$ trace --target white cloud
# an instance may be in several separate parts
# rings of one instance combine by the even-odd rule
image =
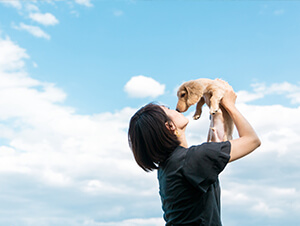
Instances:
[[[98,180],[91,180],[87,182],[82,189],[85,192],[96,195],[100,193],[111,194],[120,194],[124,195],[128,194],[128,190],[132,190],[125,187],[124,186],[116,187],[114,184],[105,182]]]
[[[270,207],[267,203],[260,201],[262,202],[257,203],[256,205],[252,207],[252,211],[253,210],[259,214],[265,214],[271,217],[275,215],[275,216],[279,216],[277,215],[282,214],[282,210],[278,208],[274,208]]]
[[[155,98],[163,94],[165,89],[165,85],[161,84],[155,80],[149,77],[146,77],[142,75],[138,75],[140,76],[135,76],[130,79],[126,84],[124,88],[125,92],[131,97],[140,98],[150,97]]]
[[[71,179],[62,173],[55,171],[51,169],[47,169],[45,170],[44,170],[41,176],[42,180],[47,184],[56,186],[60,186],[64,187],[70,185],[71,181],[72,183]]]
[[[300,102],[300,92],[294,92],[296,93],[291,93],[287,96],[290,100],[291,98],[291,103],[294,104],[299,104]]]
[[[241,90],[243,91],[238,91],[237,94],[237,102],[245,103],[259,99],[263,98],[264,96],[264,94],[262,93],[251,93],[247,91]]]
[[[263,83],[257,83],[252,85],[253,89],[253,92],[243,91],[241,91],[237,92],[238,96],[237,102],[241,103],[245,103],[265,97],[267,95],[279,95],[284,96],[290,100],[292,104],[299,104],[300,102],[300,85],[288,83],[289,82],[283,82],[281,83],[276,83],[272,84],[269,86],[267,86]]]
[[[29,17],[33,20],[37,22],[46,26],[53,25],[55,25],[59,23],[59,22],[54,15],[53,15],[49,13],[41,14],[43,13],[30,13]]]
[[[41,27],[35,26],[27,25],[23,23],[20,23],[19,26],[13,26],[15,29],[20,30],[24,30],[28,32],[34,36],[40,38],[44,38],[49,40],[51,38],[50,35],[49,35],[40,28]]]
[[[0,50],[1,48],[0,55],[0,70],[4,71],[9,70],[16,70],[21,69],[24,67],[24,63],[23,59],[25,58],[29,58],[30,57],[26,54],[26,50],[16,45],[7,37],[6,39],[1,39],[0,37]]]
[[[237,181],[233,180],[235,179],[230,180],[229,176],[233,177],[234,173],[228,174],[227,172],[226,179],[223,179],[223,184],[222,199],[225,211],[231,211],[236,212],[240,210],[248,211],[251,215],[270,220],[283,218],[287,216],[295,216],[299,210],[299,205],[293,205],[293,200],[298,200],[300,197],[298,194],[300,190],[295,188],[290,188],[288,184],[284,184],[284,185],[277,183],[277,185],[271,185],[259,180],[259,178],[255,178],[253,181],[248,178],[241,178]],[[237,167],[233,167],[229,166],[231,171],[237,170],[241,165]],[[260,172],[256,170],[254,173]],[[280,178],[281,175],[276,174]],[[250,221],[250,225],[254,225]],[[253,168],[249,168],[251,169],[246,170],[253,170]]]
[[[75,0],[76,3],[82,5],[89,7],[92,7],[93,6],[91,2],[91,0]]]
[[[0,3],[2,3],[6,5],[11,6],[19,10],[22,9],[22,5],[20,1],[18,0],[12,0],[14,1],[10,0],[4,0],[0,1]]]

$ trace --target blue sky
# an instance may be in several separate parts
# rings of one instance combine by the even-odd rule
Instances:
[[[155,172],[147,174],[137,167],[127,144],[127,130],[130,117],[141,106],[152,101],[162,102],[174,108],[177,100],[176,89],[182,82],[199,78],[222,78],[230,83],[238,94],[237,105],[254,126],[262,141],[262,147],[246,158],[230,164],[221,175],[222,191],[222,216],[224,225],[296,225],[300,223],[298,214],[300,210],[299,142],[300,86],[299,80],[300,38],[300,2],[296,1],[136,1],[132,0],[114,1],[87,0],[45,1],[17,1],[0,1],[0,142],[0,184],[0,225],[163,225],[162,214]],[[187,134],[190,145],[205,142],[208,123],[208,111],[197,122],[191,119],[195,108],[191,107],[185,115],[190,119]]]

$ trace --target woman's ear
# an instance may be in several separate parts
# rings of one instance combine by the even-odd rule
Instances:
[[[173,122],[166,122],[165,125],[166,126],[168,130],[173,131],[177,130],[176,129],[176,127]]]

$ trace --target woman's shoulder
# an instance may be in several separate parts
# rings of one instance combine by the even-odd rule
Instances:
[[[160,166],[164,168],[167,167],[175,168],[179,168],[184,162],[185,157],[188,149],[181,146],[178,146],[170,155],[165,161],[166,162],[161,163],[161,165]]]
[[[213,150],[218,150],[223,148],[230,147],[230,143],[229,141],[226,141],[222,142],[205,142],[201,144],[197,145],[190,146],[187,150],[188,151],[193,151],[197,150],[202,151],[200,150],[204,151]]]
[[[185,160],[186,164],[197,163],[197,164],[201,163],[212,162],[217,162],[223,159],[229,160],[230,156],[230,153],[231,145],[229,141],[224,141],[226,142],[206,142],[199,145],[196,145],[189,147],[186,153]]]

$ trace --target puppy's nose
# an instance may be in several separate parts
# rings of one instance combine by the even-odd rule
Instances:
[[[181,111],[177,108],[176,107],[176,111],[180,112]]]

